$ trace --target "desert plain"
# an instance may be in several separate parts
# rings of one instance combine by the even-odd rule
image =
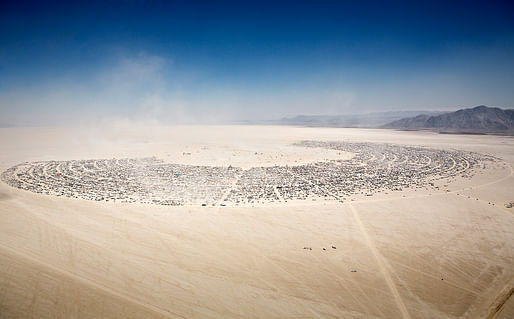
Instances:
[[[246,125],[176,126],[151,126],[119,123],[112,126],[12,128],[0,128],[0,172],[22,163],[154,157],[166,163],[203,166],[227,166],[249,169],[256,167],[287,166],[351,159],[351,153],[296,145],[301,141],[313,141],[391,144],[481,154],[496,160],[478,164],[468,171],[434,181],[435,187],[406,188],[372,194],[359,194],[328,200],[257,201],[223,206],[216,203],[203,206],[196,203],[173,206],[151,204],[142,202],[98,201],[36,193],[0,182],[0,318],[514,318],[514,209],[508,206],[514,199],[514,138],[486,135],[461,135],[369,129],[319,128]]]

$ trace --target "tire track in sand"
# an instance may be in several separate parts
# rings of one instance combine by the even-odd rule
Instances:
[[[157,314],[169,318],[185,318],[185,317],[167,310],[134,298],[131,296],[99,283],[91,279],[83,277],[74,273],[54,265],[48,263],[40,259],[28,252],[23,252],[18,249],[14,249],[0,242],[0,249],[2,249],[13,255],[26,259],[34,263],[42,266],[86,285],[94,287],[102,291],[115,296],[121,299]]]
[[[402,299],[384,262],[381,256],[378,252],[372,240],[366,230],[361,220],[357,211],[351,203],[347,203],[351,210],[354,218],[368,245],[372,253],[375,258],[385,280],[388,286],[392,293],[398,307],[404,319],[412,319]]]

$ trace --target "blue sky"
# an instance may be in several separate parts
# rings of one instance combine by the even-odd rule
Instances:
[[[25,124],[61,122],[84,117],[156,118],[171,121],[216,121],[222,119],[267,119],[300,114],[343,114],[397,110],[450,110],[482,104],[512,108],[514,99],[514,5],[507,1],[417,2],[321,1],[251,2],[135,1],[108,1],[79,3],[4,1],[0,5],[0,123]]]

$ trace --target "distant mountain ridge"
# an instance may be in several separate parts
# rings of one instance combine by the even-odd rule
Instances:
[[[472,108],[464,109],[453,112],[436,115],[430,115],[424,114],[413,117],[408,117],[393,121],[382,126],[384,128],[416,130],[427,129],[441,132],[456,133],[501,133],[510,134],[514,133],[514,109],[503,109],[496,107],[489,107],[483,105]]]
[[[419,114],[434,115],[440,114],[443,112],[427,111],[394,111],[392,112],[378,112],[362,114],[338,115],[300,115],[293,117],[286,117],[273,122],[273,124],[286,125],[294,125],[314,127],[354,127],[369,128],[378,127],[386,123],[410,116],[419,115]]]

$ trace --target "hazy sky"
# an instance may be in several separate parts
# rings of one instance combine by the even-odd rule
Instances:
[[[451,110],[483,104],[504,107],[514,107],[514,7],[511,1],[456,2],[412,1],[407,2],[329,1],[269,1],[200,2],[184,1],[86,1],[82,4],[14,1],[11,5],[2,0],[0,7],[0,124],[60,123],[78,119],[127,118],[158,119],[166,121],[215,121],[231,119],[269,119],[300,114],[342,114],[397,110]]]

